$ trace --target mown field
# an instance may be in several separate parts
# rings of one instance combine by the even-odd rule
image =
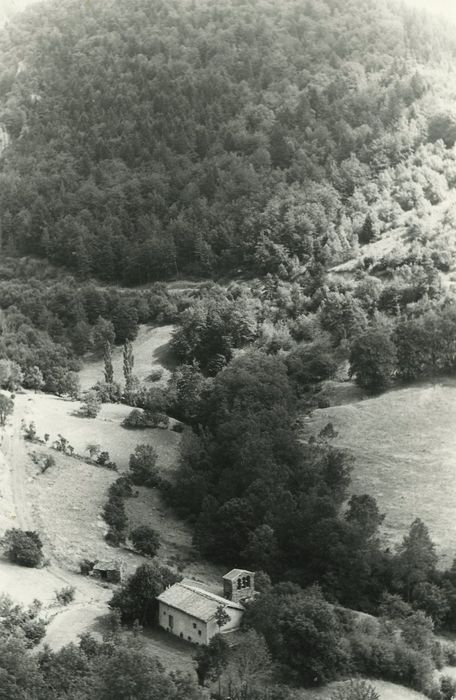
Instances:
[[[386,518],[383,532],[387,542],[393,545],[401,540],[414,518],[419,517],[426,523],[437,546],[442,565],[449,565],[456,553],[455,526],[456,496],[456,380],[447,379],[394,390],[377,397],[315,411],[305,422],[304,435],[317,434],[324,425],[331,421],[338,434],[334,441],[336,445],[349,450],[356,457],[352,478],[352,491],[357,494],[368,493],[374,496]]]

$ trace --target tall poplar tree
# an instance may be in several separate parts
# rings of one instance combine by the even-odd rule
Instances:
[[[131,341],[127,339],[124,344],[123,351],[123,368],[125,380],[125,387],[127,391],[131,389],[133,378],[133,372],[134,360],[133,349]]]
[[[104,372],[105,382],[108,384],[112,384],[114,380],[114,372],[112,360],[112,348],[110,342],[106,340],[104,355]]]

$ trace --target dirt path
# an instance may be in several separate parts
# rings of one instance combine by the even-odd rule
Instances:
[[[16,520],[18,527],[24,530],[33,530],[34,524],[30,509],[27,504],[26,487],[26,480],[25,465],[27,457],[24,445],[13,424],[6,427],[3,440],[2,449],[2,459],[10,469],[12,493],[16,516]]]
[[[57,650],[70,643],[75,641],[81,634],[89,632],[95,637],[102,638],[103,628],[103,618],[107,613],[106,604],[101,602],[93,601],[89,603],[75,603],[69,606],[52,618],[47,627],[46,636],[40,646],[49,645],[53,650]]]

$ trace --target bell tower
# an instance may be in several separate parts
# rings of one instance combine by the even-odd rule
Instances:
[[[223,594],[226,599],[239,603],[243,600],[253,597],[255,592],[254,585],[254,572],[238,569],[234,569],[223,576]]]

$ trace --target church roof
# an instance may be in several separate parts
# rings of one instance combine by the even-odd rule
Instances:
[[[215,617],[218,608],[222,606],[227,609],[228,615],[230,609],[240,610],[243,611],[244,607],[240,604],[229,600],[193,585],[187,579],[170,587],[157,597],[157,600],[204,622],[208,622]]]
[[[234,580],[238,578],[239,576],[244,575],[248,575],[252,576],[253,572],[241,569],[233,569],[222,577],[223,579],[228,580]]]

